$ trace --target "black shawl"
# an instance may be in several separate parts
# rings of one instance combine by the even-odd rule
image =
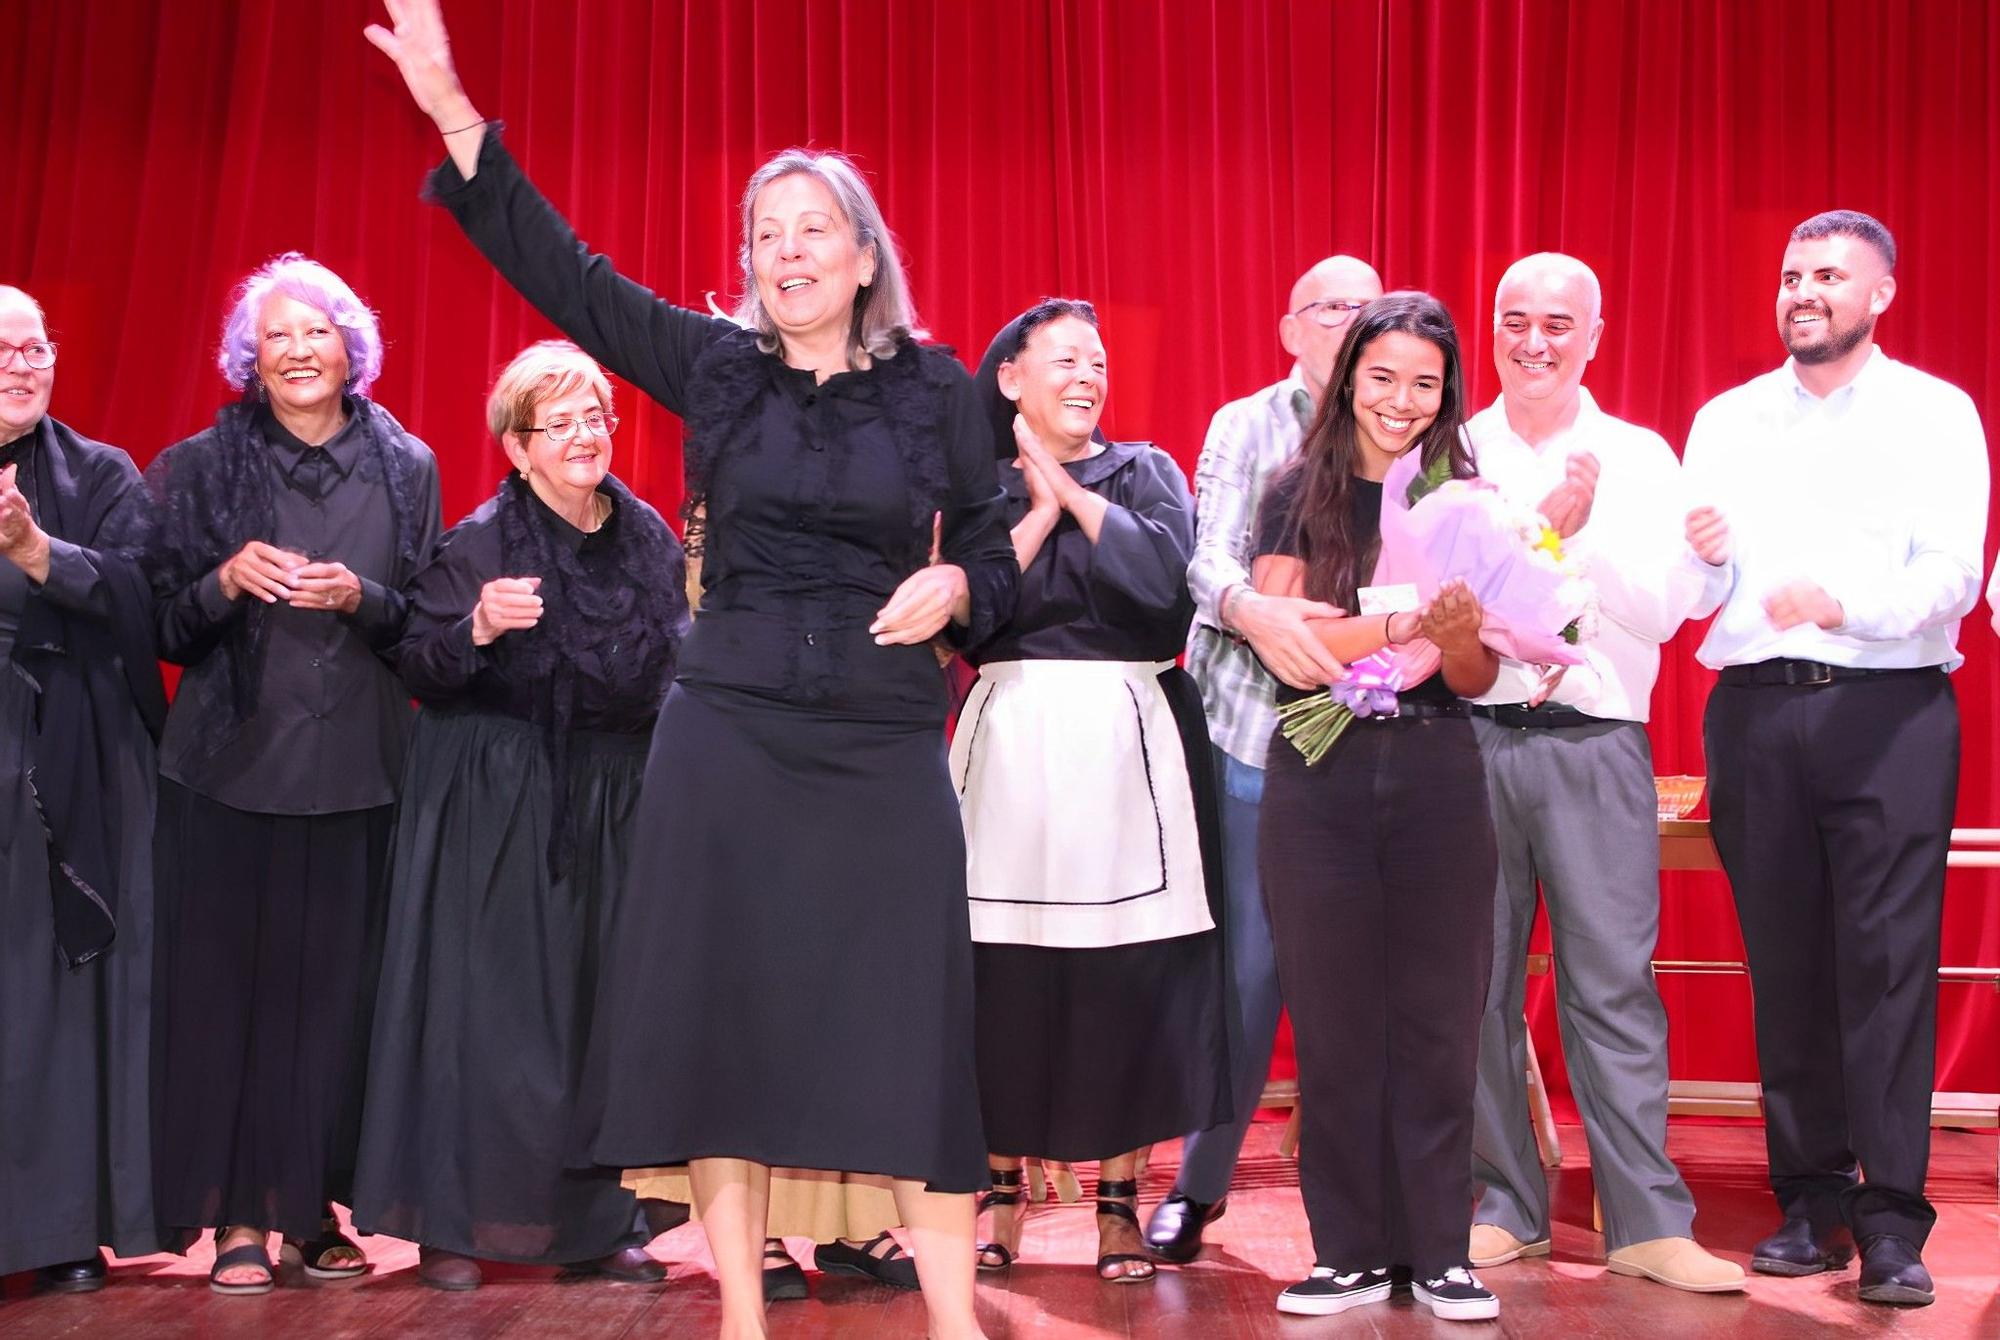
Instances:
[[[614,502],[605,538],[612,548],[607,567],[622,579],[610,584],[586,571],[573,547],[554,538],[527,483],[511,471],[499,486],[497,513],[504,572],[555,573],[558,582],[535,628],[508,634],[510,649],[535,689],[530,719],[542,730],[554,777],[554,817],[547,857],[550,879],[558,878],[574,853],[574,839],[568,819],[568,742],[578,680],[584,676],[606,686],[616,696],[649,694],[662,699],[674,675],[680,641],[690,625],[683,549],[660,515],[608,473],[598,487]]]
[[[49,867],[57,945],[69,966],[76,969],[106,951],[115,937],[121,893],[121,853],[134,842],[150,843],[152,818],[112,792],[110,759],[133,749],[151,750],[164,721],[166,702],[154,649],[151,593],[138,559],[146,528],[146,491],[127,453],[83,437],[51,417],[40,422],[32,462],[37,523],[48,535],[91,551],[106,594],[107,617],[94,618],[36,598],[26,603],[14,657],[37,684],[37,747],[28,780],[49,843]]]

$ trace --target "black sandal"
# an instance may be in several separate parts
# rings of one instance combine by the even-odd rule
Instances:
[[[914,1258],[907,1255],[889,1232],[885,1231],[858,1247],[839,1241],[815,1245],[814,1262],[821,1273],[857,1275],[900,1289],[913,1290],[920,1288]],[[888,1249],[877,1256],[874,1250],[886,1240]]]
[[[763,1255],[765,1263],[762,1274],[763,1297],[766,1302],[802,1300],[810,1296],[804,1269],[792,1258],[780,1239],[766,1239]],[[773,1259],[783,1263],[778,1265],[769,1264]]]
[[[271,1292],[275,1284],[273,1267],[263,1242],[247,1242],[218,1253],[209,1273],[209,1287],[219,1294],[237,1296],[259,1295]],[[224,1271],[241,1267],[254,1267],[262,1270],[264,1277],[260,1282],[240,1283],[223,1283],[219,1277]]]
[[[988,1169],[993,1188],[981,1195],[976,1208],[976,1214],[997,1207],[1013,1207],[1017,1212],[1014,1226],[1016,1246],[1018,1246],[1023,1214],[1024,1195],[1022,1169]],[[1004,1271],[1010,1267],[1016,1256],[1016,1250],[996,1241],[977,1243],[977,1270],[992,1272]]]
[[[309,1240],[285,1238],[280,1257],[288,1258],[295,1253],[307,1276],[323,1280],[350,1279],[365,1273],[371,1268],[359,1245],[339,1232],[336,1221],[329,1220],[324,1223],[320,1234]],[[359,1259],[344,1265],[328,1266],[324,1264],[325,1256],[336,1251],[353,1252]]]
[[[1139,1253],[1100,1253],[1096,1263],[1099,1278],[1104,1282],[1124,1284],[1146,1282],[1157,1277],[1150,1255]],[[1127,1198],[1136,1201],[1138,1190],[1137,1179],[1107,1181],[1100,1179],[1096,1193],[1096,1214],[1126,1219],[1138,1230],[1139,1222],[1135,1205],[1124,1203]],[[1122,1270],[1107,1276],[1106,1269],[1136,1262],[1147,1267],[1136,1274]]]

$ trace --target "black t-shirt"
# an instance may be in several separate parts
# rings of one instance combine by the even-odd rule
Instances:
[[[1304,538],[1295,522],[1304,473],[1293,468],[1282,472],[1266,492],[1254,528],[1251,560],[1266,555],[1306,558]],[[1350,481],[1351,533],[1363,552],[1371,551],[1379,534],[1383,483],[1356,476]],[[1456,700],[1439,670],[1420,683],[1403,690],[1400,696],[1414,701],[1447,702]],[[1278,680],[1275,699],[1282,704],[1310,696],[1308,692],[1296,689]]]

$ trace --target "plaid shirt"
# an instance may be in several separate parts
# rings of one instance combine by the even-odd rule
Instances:
[[[1187,580],[1197,607],[1186,653],[1186,667],[1201,689],[1211,741],[1239,762],[1262,768],[1275,724],[1275,682],[1246,643],[1224,631],[1219,605],[1228,588],[1249,582],[1248,563],[1257,508],[1273,475],[1297,453],[1314,407],[1297,366],[1284,380],[1223,406],[1213,417],[1196,470],[1197,524],[1194,554]]]

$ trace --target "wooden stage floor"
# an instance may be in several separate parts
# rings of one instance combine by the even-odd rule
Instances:
[[[1937,1304],[1917,1311],[1869,1307],[1856,1300],[1855,1270],[1797,1281],[1752,1276],[1747,1295],[1691,1296],[1604,1271],[1599,1237],[1590,1230],[1591,1194],[1581,1130],[1563,1128],[1568,1164],[1557,1177],[1554,1257],[1484,1273],[1503,1303],[1500,1321],[1482,1326],[1439,1322],[1405,1297],[1324,1320],[1281,1317],[1271,1305],[1276,1292],[1311,1264],[1293,1164],[1276,1154],[1277,1126],[1254,1127],[1227,1215],[1212,1228],[1204,1256],[1190,1268],[1163,1268],[1153,1285],[1103,1286],[1089,1272],[1096,1241],[1088,1205],[1038,1207],[1027,1223],[1023,1261],[1005,1276],[981,1275],[981,1317],[991,1337],[1310,1338],[1338,1336],[1731,1337],[1736,1340],[1857,1334],[1921,1337],[2000,1337],[2000,1231],[1993,1132],[1936,1132],[1929,1192],[1941,1215],[1925,1257],[1940,1286]],[[119,1337],[141,1340],[248,1340],[252,1337],[366,1338],[420,1336],[427,1340],[552,1337],[604,1340],[712,1334],[719,1309],[700,1229],[689,1225],[655,1241],[652,1251],[672,1266],[669,1284],[654,1287],[555,1282],[550,1271],[502,1268],[475,1294],[441,1294],[416,1282],[414,1246],[387,1238],[364,1239],[375,1272],[359,1281],[319,1285],[288,1269],[275,1293],[257,1298],[221,1298],[205,1288],[206,1243],[185,1259],[163,1256],[114,1264],[110,1287],[92,1296],[30,1296],[26,1276],[5,1281],[0,1340]],[[1772,1220],[1757,1126],[1674,1123],[1669,1146],[1698,1199],[1697,1232],[1707,1245],[1741,1262]],[[813,1277],[813,1298],[771,1307],[772,1334],[800,1339],[922,1336],[925,1317],[919,1297],[856,1281]],[[1169,1189],[1176,1149],[1163,1146],[1143,1188],[1144,1211]]]

